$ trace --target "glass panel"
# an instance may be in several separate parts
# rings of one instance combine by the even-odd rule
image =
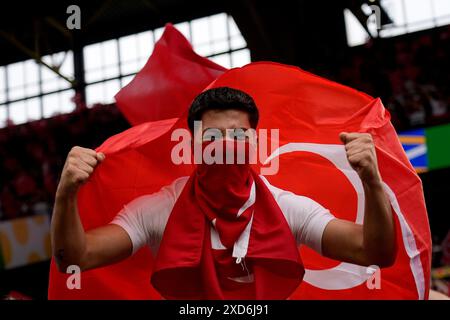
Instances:
[[[219,56],[210,57],[211,60],[220,65],[226,68],[231,68],[231,63],[230,58],[231,60],[230,54],[226,53],[228,54],[217,55]]]
[[[432,19],[432,9],[430,0],[403,0],[405,4],[406,23],[410,24],[420,22]]]
[[[386,11],[393,22],[393,24],[388,26],[383,30],[380,30],[379,33],[380,37],[391,37],[403,34],[405,34],[407,31],[405,24],[405,13],[402,1],[396,0],[381,0],[381,4]]]
[[[195,52],[200,55],[203,56],[208,56],[212,54],[213,54],[213,49],[211,44],[207,43],[206,44],[200,45],[198,45],[194,46]]]
[[[224,40],[222,40],[213,42],[212,46],[212,50],[213,54],[215,54],[225,52],[229,50],[230,49],[230,45],[228,40],[226,39]]]
[[[153,37],[153,33],[150,31],[146,31],[148,32],[143,32],[139,34],[137,39],[139,52],[138,57],[142,62],[143,59],[144,63],[145,63],[151,54],[154,48]]]
[[[104,83],[102,82],[103,83],[93,84],[86,87],[86,102],[88,106],[88,107],[92,107],[93,104],[97,103],[101,103],[103,102],[105,97],[104,92]]]
[[[245,40],[242,36],[235,36],[230,39],[231,44],[231,46],[230,44],[232,50],[235,49],[239,49],[243,48],[247,46],[247,44]]]
[[[447,16],[445,17],[450,18],[450,1],[448,0],[433,0],[432,4],[433,6],[433,11],[436,17],[442,17]]]
[[[70,88],[72,86],[70,82],[60,77],[58,79],[58,89],[63,89]]]
[[[119,66],[117,65],[114,65],[106,67],[105,68],[103,71],[103,78],[101,79],[106,79],[116,77],[120,76],[119,75]]]
[[[40,99],[41,98],[34,98],[26,100],[27,112],[28,121],[37,120],[41,118]]]
[[[39,76],[38,71],[39,73],[39,67],[37,63],[33,60],[28,60],[24,62],[25,76],[25,84],[34,84],[39,82]]]
[[[241,34],[239,29],[234,20],[231,16],[228,16],[228,21],[229,27],[230,37],[236,36],[240,36]]]
[[[133,61],[137,59],[138,59],[138,52],[136,35],[129,35],[131,36],[121,37],[119,40],[120,56],[122,61]]]
[[[136,61],[131,61],[122,63],[121,70],[122,68],[122,74],[124,75],[136,73],[140,69],[140,65],[139,61],[135,60]]]
[[[75,91],[73,90],[66,90],[59,93],[60,97],[59,96],[60,102],[60,109],[62,113],[69,113],[75,110],[75,103],[71,100],[73,99],[75,95]]]
[[[11,121],[15,124],[21,124],[26,122],[27,121],[27,117],[25,101],[20,101],[13,103],[9,104],[10,116]]]
[[[129,82],[130,84],[131,80],[135,77],[133,76],[126,76],[128,77],[124,77],[121,79],[121,83],[122,87],[125,87]]]
[[[45,93],[58,90],[59,88],[59,83],[58,79],[55,79],[51,80],[46,80],[42,82],[42,89],[43,93]]]
[[[349,46],[356,46],[361,45],[367,42],[369,35],[350,10],[344,8],[344,16],[346,28],[347,42]]]
[[[161,37],[164,31],[164,28],[160,27],[162,28],[159,28],[155,30],[154,29],[155,41],[156,43]]]
[[[245,50],[240,50],[232,53],[232,67],[240,67],[247,64],[251,62],[250,53],[251,52],[247,49],[243,49]]]
[[[8,77],[9,87],[13,88],[16,87],[23,86],[25,83],[24,62],[17,62],[19,63],[9,64],[7,67]]]
[[[111,103],[115,101],[114,98],[115,94],[120,90],[120,81],[118,80],[112,80],[104,83],[105,85],[104,89],[105,95],[105,97],[103,103]]]
[[[25,92],[24,88],[25,82],[25,77],[24,62],[19,62],[17,63],[11,64],[7,66],[8,85],[9,89],[9,99],[11,100],[20,99],[25,97]]]
[[[84,56],[84,63],[86,71],[90,71],[94,69],[98,69],[101,68],[102,64],[101,58],[102,60],[101,44],[99,43],[95,43],[97,44],[92,44],[85,47],[84,48],[83,52]]]
[[[436,21],[437,26],[441,26],[445,25],[450,24],[450,15],[446,16],[445,16],[437,18]]]
[[[60,89],[60,82],[66,80],[63,80],[59,79],[59,75],[58,75],[53,71],[48,68],[48,67],[41,65],[40,67],[41,71],[42,83],[42,92],[45,93],[53,91]],[[50,56],[46,56],[42,59],[51,66],[54,62]]]
[[[9,93],[9,100],[15,100],[24,98],[26,96],[24,87],[17,87],[15,88],[11,88],[8,93]]]
[[[209,28],[208,17],[197,19],[191,22],[192,36],[192,41],[193,45],[205,44],[211,41],[210,37]]]
[[[102,43],[102,47],[103,65],[108,66],[116,66],[118,63],[118,55],[117,42],[114,38],[113,40],[106,41]]]
[[[224,13],[220,14],[219,14],[209,17],[209,25],[210,35],[212,40],[222,40],[227,39],[228,35],[227,34],[227,15]]]
[[[5,81],[5,67],[0,66],[0,91],[2,91],[6,88]]]
[[[61,106],[60,108],[59,94],[57,93],[52,93],[54,94],[50,94],[43,96],[43,112],[44,112],[43,116],[44,118],[48,118],[60,113]]]
[[[41,66],[41,74],[43,82],[44,84],[44,82],[49,80],[53,80],[57,78],[57,75],[51,70],[45,66]]]
[[[7,116],[7,112],[6,105],[0,105],[0,127],[4,127],[6,126]]]
[[[389,16],[393,22],[394,27],[399,27],[405,25],[406,21],[405,20],[405,12],[402,0],[382,0],[381,3],[382,6]]]
[[[28,97],[38,95],[40,92],[39,84],[35,83],[37,84],[28,84],[25,89],[27,98]]]
[[[72,51],[68,51],[66,54],[65,60],[64,61],[60,68],[60,72],[65,76],[71,78],[73,78],[74,74],[74,68],[73,53]]]
[[[89,83],[101,80],[103,79],[103,70],[101,69],[94,69],[96,70],[86,71],[85,74],[85,79],[86,83]]]
[[[6,70],[5,72],[5,67],[0,67],[0,103],[2,103],[6,101],[6,93],[5,76]]]
[[[431,28],[434,26],[432,11],[431,0],[405,0],[405,10],[407,26],[408,31],[410,32]]]

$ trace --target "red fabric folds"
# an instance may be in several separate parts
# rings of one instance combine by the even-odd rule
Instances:
[[[304,271],[294,238],[281,211],[270,192],[261,179],[251,168],[249,164],[225,164],[223,160],[221,164],[199,164],[184,188],[170,216],[156,260],[152,281],[153,286],[166,298],[179,299],[286,299],[301,282]],[[233,257],[233,247],[250,222],[250,229],[247,249]],[[237,154],[237,143],[229,143],[224,140],[205,144],[219,147],[227,152],[233,147],[233,155]],[[225,248],[212,248],[211,239],[211,224],[215,226],[221,243]],[[252,279],[247,282],[237,282],[233,279],[239,278]],[[247,245],[245,241],[237,244],[240,250]],[[248,154],[249,147],[247,142],[244,151]]]
[[[117,106],[133,126],[146,122],[180,117],[186,110],[195,96],[206,86],[224,72],[225,68],[211,61],[196,54],[185,37],[175,28],[171,24],[167,24],[161,38],[155,45],[154,51],[146,64],[127,86],[120,90],[115,97]]]
[[[394,211],[397,235],[398,255],[393,266],[380,270],[380,288],[368,288],[366,280],[366,269],[325,258],[307,248],[301,247],[300,251],[305,270],[303,281],[289,298],[296,299],[424,299],[428,298],[431,254],[431,240],[421,181],[408,161],[390,121],[390,117],[380,101],[355,90],[310,74],[294,67],[272,63],[253,63],[243,67],[230,70],[218,78],[210,87],[228,86],[245,91],[253,97],[260,110],[260,129],[279,129],[280,147],[278,173],[265,177],[275,186],[314,199],[340,218],[361,223],[360,212],[362,195],[351,175],[352,170],[344,168],[342,144],[339,139],[340,131],[372,133],[376,147],[379,169]],[[193,165],[175,165],[171,160],[171,150],[177,142],[170,139],[174,129],[185,127],[186,118],[144,123],[109,139],[96,150],[106,153],[106,159],[95,171],[89,182],[81,188],[78,200],[81,219],[86,229],[108,223],[127,202],[140,195],[155,192],[178,177],[191,175],[194,169]],[[150,282],[153,259],[147,249],[142,249],[133,257],[117,264],[82,274],[82,290],[68,290],[65,285],[66,276],[57,273],[53,264],[50,277],[49,298],[112,298],[129,299],[158,297]],[[255,281],[255,298],[282,298],[287,291],[278,288],[294,287],[290,279],[274,272],[286,255],[276,236],[279,231],[264,228],[277,222],[270,220],[258,221],[257,217],[274,220],[274,215],[254,215],[252,243],[268,243],[281,250],[279,257],[268,256],[265,247],[249,246],[248,255],[258,260],[253,265],[255,276],[270,280],[271,291],[266,290],[269,284],[263,281]],[[182,257],[183,263],[166,249],[167,255],[155,269],[154,283],[161,291],[168,287],[167,297],[177,293],[169,289],[178,284],[180,291],[187,290],[195,298],[199,291],[190,280],[168,283],[158,280],[158,275],[173,274],[168,266],[187,267],[182,271],[186,278],[199,276],[199,258],[213,253],[200,244],[209,241],[204,215],[194,210],[195,223],[184,231],[192,237],[188,242],[191,254]],[[172,234],[184,226],[176,223],[175,216],[181,216],[181,210],[174,210],[165,233]],[[205,279],[214,279],[213,268],[206,265],[216,258],[212,257],[201,264]],[[174,243],[165,235],[164,246],[181,249],[184,242]],[[217,295],[216,283],[211,283],[205,297]],[[286,269],[293,265],[291,259],[286,262]],[[192,192],[192,188],[186,187],[185,193]],[[278,286],[272,285],[277,278]]]

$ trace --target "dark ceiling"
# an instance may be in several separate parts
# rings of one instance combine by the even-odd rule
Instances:
[[[37,49],[42,55],[52,52],[70,49],[73,44],[73,31],[69,31],[66,27],[66,21],[70,14],[66,13],[68,6],[75,4],[79,5],[81,12],[81,29],[79,33],[80,42],[87,44],[159,27],[170,21],[174,23],[223,11],[221,4],[227,1],[210,1],[148,0],[95,0],[85,1],[63,0],[54,1],[48,0],[39,1],[9,1],[9,5],[0,11],[0,64],[3,65],[15,61],[30,58],[13,45],[10,40],[5,39],[5,32],[8,38],[12,37],[28,48],[33,50]]]
[[[282,0],[274,1],[252,0],[94,0],[87,1],[61,0],[19,1],[7,0],[9,5],[0,10],[0,65],[31,58],[30,52],[40,55],[71,49],[75,46],[88,44],[163,26],[167,22],[176,23],[221,12],[227,12],[233,16],[249,46],[253,60],[272,60],[286,63],[308,65],[327,59],[335,59],[346,45],[345,30],[342,9],[354,2],[361,4],[360,0],[323,1],[309,0]],[[69,16],[66,12],[68,5],[77,4],[81,9],[81,31],[71,31],[66,28],[66,21]]]

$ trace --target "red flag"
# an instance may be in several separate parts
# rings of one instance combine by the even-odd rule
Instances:
[[[171,141],[166,131],[174,125],[177,119],[155,121],[136,126],[118,135],[113,136],[100,146],[97,151],[105,153],[107,159],[95,170],[88,183],[80,189],[78,197],[78,208],[83,227],[87,230],[108,224],[121,209],[124,204],[143,194],[157,192],[161,186],[169,184],[174,177],[188,174],[184,167],[172,165],[170,153],[162,152],[159,145],[154,144],[155,141]],[[52,260],[50,272],[49,290],[48,295],[49,299],[157,299],[160,295],[150,286],[150,281],[153,259],[149,249],[143,248],[130,258],[122,262],[109,266],[84,272],[80,276],[81,289],[68,289],[67,282],[71,276],[58,272],[54,260]],[[148,159],[160,159],[161,161],[152,162]]]
[[[260,128],[278,128],[280,135],[280,149],[266,160],[279,160],[279,172],[266,177],[273,185],[314,199],[340,218],[363,223],[364,197],[359,179],[346,160],[344,148],[338,136],[341,131],[369,132],[374,137],[380,171],[393,209],[397,232],[398,255],[393,267],[379,270],[343,263],[322,257],[306,248],[300,248],[306,271],[303,282],[290,298],[297,299],[424,299],[428,298],[430,265],[431,241],[421,182],[407,159],[390,122],[390,116],[379,100],[352,89],[307,73],[297,68],[273,63],[254,63],[227,72],[215,81],[211,87],[228,86],[245,91],[253,97],[260,110]],[[81,217],[86,230],[109,222],[125,203],[140,195],[154,192],[181,176],[189,175],[193,168],[189,165],[175,165],[171,160],[171,151],[176,142],[171,142],[171,131],[181,127],[186,128],[186,118],[167,120],[139,125],[109,139],[96,150],[106,153],[106,159],[95,171],[89,182],[81,189],[78,200]],[[115,265],[82,274],[82,289],[75,294],[65,288],[65,278],[56,274],[53,264],[49,294],[50,298],[153,298],[158,296],[149,283],[152,258],[147,249],[141,249],[135,256]]]
[[[276,175],[266,176],[268,180],[277,187],[310,197],[329,209],[336,217],[362,223],[364,214],[364,193],[359,179],[346,160],[344,148],[339,140],[339,132],[367,132],[373,136],[376,147],[378,162],[386,193],[390,199],[396,223],[398,254],[394,266],[379,271],[327,259],[305,247],[301,251],[306,270],[304,280],[292,298],[305,299],[423,299],[428,298],[431,254],[431,239],[421,182],[407,158],[390,121],[390,115],[379,100],[352,89],[303,71],[299,68],[271,63],[253,63],[242,68],[231,70],[216,80],[210,87],[229,86],[246,92],[252,96],[260,110],[260,128],[279,128],[280,134],[279,164],[279,171]]]
[[[187,39],[175,28],[171,24],[167,24],[160,40],[156,43],[153,53],[144,67],[129,84],[119,91],[115,97],[118,107],[132,125],[140,124],[145,122],[180,117],[189,106],[194,97],[206,86],[224,72],[225,68],[195,53]]]
[[[194,97],[202,91],[209,83],[226,70],[213,62],[196,54],[187,40],[171,24],[167,24],[162,37],[157,43],[153,53],[144,67],[131,82],[116,95],[117,105],[133,126],[148,121],[167,120],[144,125],[135,130],[131,130],[106,142],[104,147],[107,154],[120,152],[124,148],[136,147],[154,139],[175,122],[169,118],[178,117],[186,111]],[[82,273],[82,290],[68,290],[66,283],[68,276],[58,272],[53,260],[50,272],[49,299],[145,299],[160,297],[150,286],[152,258],[148,250],[142,250],[127,261],[108,267]],[[112,165],[104,171],[107,176],[109,171],[115,174],[101,183],[116,188],[112,195],[99,189],[95,178],[80,192],[79,211],[85,230],[108,224],[124,203],[130,201],[136,196],[140,195],[143,190],[121,193],[120,188],[135,188],[124,181],[140,157],[138,152],[119,160],[114,157],[108,163]],[[156,183],[150,186],[148,191],[156,192],[163,183],[169,183],[174,176],[170,174],[165,178],[163,173],[158,177],[150,178]],[[154,171],[159,172],[166,164],[155,164]],[[113,183],[117,173],[118,184]],[[106,201],[106,197],[112,196],[111,201]],[[157,151],[152,157],[159,158]],[[180,168],[174,168],[177,173]],[[122,160],[125,166],[121,167]]]

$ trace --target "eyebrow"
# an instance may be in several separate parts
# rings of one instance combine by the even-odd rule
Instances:
[[[240,130],[238,129],[245,131],[251,128],[240,127],[236,128],[225,128],[223,129],[219,128],[209,127],[207,128],[206,128],[202,131],[203,133],[208,130],[217,130],[221,132],[224,130]]]

